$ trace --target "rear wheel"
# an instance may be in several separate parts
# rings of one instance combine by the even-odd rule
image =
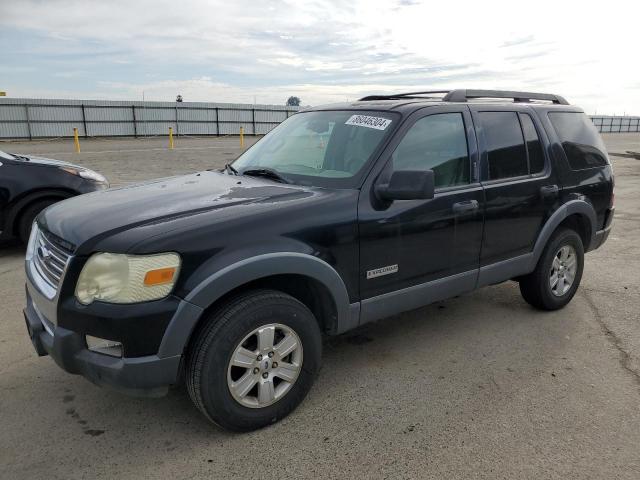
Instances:
[[[41,211],[60,200],[52,199],[48,199],[35,202],[27,207],[21,214],[18,223],[18,235],[24,244],[28,243],[29,238],[33,222]]]
[[[213,422],[229,430],[240,431],[254,430],[275,422],[289,414],[304,399],[310,388],[320,365],[321,349],[321,334],[315,318],[306,306],[291,296],[276,291],[262,290],[247,293],[235,298],[213,313],[194,341],[188,354],[186,380],[189,393],[195,405]]]
[[[545,248],[534,272],[520,278],[520,288],[523,298],[534,307],[545,310],[555,310],[563,307],[573,298],[581,280],[584,264],[584,250],[581,238],[574,230],[562,229],[555,233]]]

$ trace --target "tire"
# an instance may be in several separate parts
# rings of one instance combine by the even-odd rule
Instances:
[[[306,396],[312,385],[320,366],[322,346],[320,329],[314,316],[306,306],[291,296],[277,291],[267,290],[257,290],[248,292],[232,299],[211,314],[190,344],[186,362],[186,383],[189,394],[196,407],[212,422],[225,429],[235,431],[248,431],[258,429],[282,419],[294,410]],[[243,367],[230,365],[232,358],[236,358]],[[273,348],[269,348],[269,333],[273,330],[275,337],[271,336]],[[298,346],[288,353],[296,341]],[[287,377],[289,381],[282,380],[279,375]],[[265,346],[259,344],[261,337]]]
[[[562,308],[571,301],[576,292],[581,280],[584,264],[584,248],[581,238],[578,233],[570,229],[562,229],[554,233],[545,248],[534,271],[528,275],[521,277],[520,282],[520,290],[523,297],[529,304],[538,309],[545,310],[556,310]]]
[[[24,244],[28,243],[32,225],[38,214],[51,205],[58,202],[60,200],[51,199],[45,200],[37,201],[26,207],[19,217],[18,226],[18,236]]]

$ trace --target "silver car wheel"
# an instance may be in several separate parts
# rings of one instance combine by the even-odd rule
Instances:
[[[275,323],[258,327],[247,335],[236,347],[229,362],[227,370],[227,381],[229,390],[233,398],[243,406],[251,408],[261,408],[271,405],[283,397],[295,383],[301,370],[303,359],[303,347],[299,337],[295,331],[286,325]]]
[[[577,255],[575,249],[570,245],[564,245],[559,249],[554,258],[552,264],[549,277],[549,283],[551,291],[554,295],[559,297],[565,295],[570,289],[573,284],[577,270]]]

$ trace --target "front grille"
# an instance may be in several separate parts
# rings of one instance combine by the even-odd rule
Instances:
[[[57,291],[61,278],[66,267],[72,252],[56,241],[44,231],[38,230],[34,250],[34,265],[42,278],[47,284]]]

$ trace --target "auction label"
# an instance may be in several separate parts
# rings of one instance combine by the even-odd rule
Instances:
[[[347,125],[359,126],[381,130],[384,130],[391,124],[392,120],[380,117],[369,116],[365,115],[353,115],[344,123]]]

